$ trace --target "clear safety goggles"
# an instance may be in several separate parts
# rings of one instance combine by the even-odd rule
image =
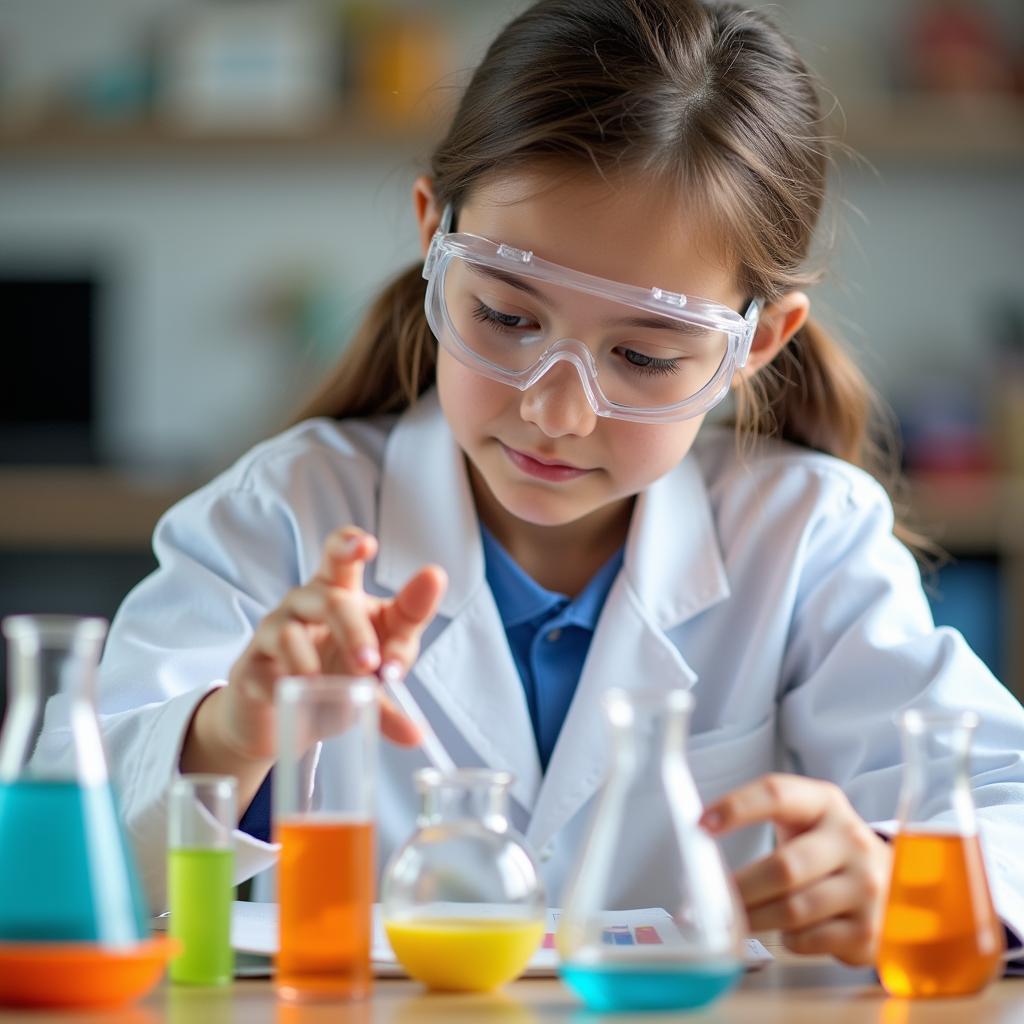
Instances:
[[[439,344],[465,366],[493,380],[526,391],[561,361],[576,368],[589,403],[597,415],[639,422],[673,422],[704,414],[726,396],[735,370],[746,364],[761,305],[754,299],[743,315],[720,303],[654,287],[647,289],[607,280],[540,259],[530,252],[467,233],[449,233],[452,214],[448,207],[433,238],[422,271],[428,285],[424,311]]]

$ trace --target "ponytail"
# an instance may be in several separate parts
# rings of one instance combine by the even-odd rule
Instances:
[[[816,321],[809,319],[770,364],[740,386],[737,395],[736,439],[743,448],[760,438],[776,437],[847,461],[871,473],[888,490],[898,514],[894,534],[914,551],[922,562],[934,566],[945,556],[940,548],[900,519],[906,511],[905,484],[900,474],[898,431],[894,416],[876,393],[850,356]]]
[[[868,461],[868,430],[875,402],[871,387],[853,361],[819,324],[809,319],[769,365],[759,372],[739,394],[738,428],[741,436],[779,437],[797,444],[838,457],[861,467]]]
[[[314,416],[328,416],[340,419],[402,412],[432,385],[435,375],[436,345],[424,313],[425,289],[421,263],[416,263],[393,279],[377,297],[332,373],[291,418],[292,424]]]

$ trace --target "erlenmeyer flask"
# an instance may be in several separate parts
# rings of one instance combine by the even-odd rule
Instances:
[[[147,936],[147,916],[132,856],[122,831],[108,778],[94,702],[95,676],[107,622],[97,618],[19,615],[3,619],[3,632],[8,642],[9,705],[0,736],[0,877],[4,891],[0,904],[0,942],[93,942],[109,947],[131,947]],[[35,752],[44,716],[57,718],[53,728],[65,731],[70,755],[61,757],[60,766]]]
[[[894,841],[893,862],[877,965],[879,976],[888,993],[898,996],[940,996],[973,993],[987,985],[1001,968],[1005,934],[992,904],[983,861],[969,781],[968,761],[971,737],[979,718],[972,712],[928,712],[912,709],[903,713],[901,723],[905,763],[899,810],[899,831]]]
[[[614,689],[605,694],[604,703],[611,732],[613,761],[569,888],[556,937],[563,979],[594,1010],[688,1009],[706,1005],[730,989],[741,975],[745,918],[716,842],[697,825],[702,807],[684,754],[692,698],[685,690],[629,691]],[[651,871],[638,870],[637,858],[651,862]],[[650,833],[656,823],[665,839],[659,842]]]
[[[536,864],[523,839],[509,824],[505,807],[512,775],[485,769],[463,769],[448,773],[426,768],[413,774],[423,802],[416,833],[394,853],[383,875],[382,906],[385,929],[396,956],[410,974],[434,989],[483,991],[494,989],[519,975],[542,940],[545,921],[545,894]]]

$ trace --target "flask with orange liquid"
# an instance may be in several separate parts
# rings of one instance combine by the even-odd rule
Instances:
[[[905,763],[891,878],[877,963],[881,983],[891,995],[907,997],[955,996],[977,992],[994,979],[1001,967],[1004,948],[1004,930],[994,910],[985,872],[969,782],[968,763],[971,735],[979,720],[973,712],[948,713],[908,710],[901,719]]]
[[[278,870],[279,950],[276,963],[278,994],[290,1000],[356,1000],[368,995],[373,984],[370,957],[375,870],[373,798],[378,726],[376,685],[373,680],[338,677],[294,678],[283,680],[277,689],[278,759],[274,775],[274,834],[281,847]],[[332,765],[329,773],[315,771],[318,762]]]

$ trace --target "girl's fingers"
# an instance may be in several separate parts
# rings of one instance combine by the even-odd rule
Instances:
[[[380,664],[381,658],[378,636],[371,619],[364,595],[337,588],[327,588],[324,599],[327,615],[327,623],[338,651],[337,670],[349,675],[365,675],[376,671]]]
[[[845,796],[833,783],[787,774],[774,773],[766,775],[731,792],[707,808],[701,818],[701,825],[712,834],[722,834],[757,823],[770,822],[796,832],[802,831],[814,825],[829,811],[845,801]]]
[[[380,691],[379,695],[380,711],[380,725],[382,733],[392,741],[401,746],[417,746],[422,738],[416,725],[408,720],[384,693]]]
[[[363,571],[365,563],[373,559],[377,552],[377,541],[373,536],[353,525],[331,532],[325,543],[320,565],[314,578],[322,583],[354,591],[363,591]]]
[[[831,955],[852,966],[870,965],[874,962],[875,952],[879,932],[872,919],[862,914],[845,917],[835,918],[807,928],[782,932],[783,944],[793,952],[801,954],[820,954]]]
[[[384,603],[379,614],[379,627],[383,641],[381,647],[382,664],[386,666],[400,665],[402,675],[410,667],[415,657],[422,632],[433,618],[447,586],[447,575],[439,566],[426,566],[410,579],[392,601]]]
[[[284,624],[280,634],[280,644],[289,671],[296,675],[315,675],[321,671],[321,659],[311,638],[303,625],[295,621]]]
[[[854,876],[848,872],[841,871],[798,890],[792,891],[777,899],[748,910],[748,923],[751,931],[777,930],[789,932],[802,930],[859,911],[865,903],[863,888]]]
[[[770,854],[736,872],[735,880],[742,899],[748,910],[773,901],[802,889],[840,870],[850,858],[850,846],[846,829],[822,827],[800,834],[779,846]]]
[[[327,669],[353,675],[363,675],[375,671],[380,663],[379,642],[363,595],[314,582],[290,591],[276,611],[265,618],[257,628],[252,645],[254,649],[291,667],[299,674],[308,674]],[[296,638],[296,631],[301,630],[312,644],[309,626],[327,626],[337,653],[330,658],[323,650],[317,651],[315,667],[301,671],[292,664],[292,657],[301,649],[299,664],[314,664],[308,656],[308,646]],[[287,632],[292,638],[286,647],[284,638]]]

